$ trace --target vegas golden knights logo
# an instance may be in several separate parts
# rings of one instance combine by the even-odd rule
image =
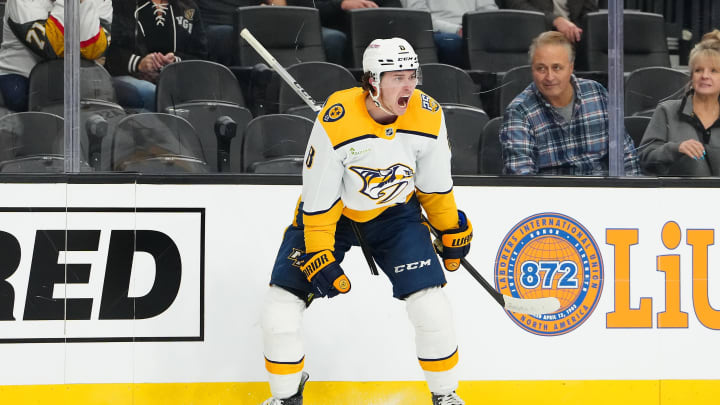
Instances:
[[[350,169],[360,176],[363,180],[364,184],[360,192],[374,200],[378,200],[376,204],[381,204],[389,201],[401,194],[408,184],[414,173],[410,167],[399,163],[385,169],[377,169],[355,166],[351,166]]]

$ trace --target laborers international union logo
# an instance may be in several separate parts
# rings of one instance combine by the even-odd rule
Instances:
[[[601,254],[593,237],[579,222],[565,215],[554,213],[541,213],[526,218],[518,223],[505,237],[498,251],[495,263],[495,286],[501,293],[518,298],[532,298],[555,297],[561,302],[561,308],[556,312],[550,314],[534,315],[520,314],[506,311],[513,321],[527,331],[538,335],[551,336],[565,334],[580,326],[591,314],[597,306],[603,287],[604,275]]]

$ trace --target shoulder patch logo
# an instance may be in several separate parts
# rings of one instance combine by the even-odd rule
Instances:
[[[565,334],[580,326],[592,313],[597,306],[603,287],[604,276],[602,258],[597,244],[590,233],[577,221],[565,215],[557,213],[540,213],[524,219],[514,226],[504,239],[497,253],[495,268],[495,285],[501,293],[520,298],[537,298],[551,296],[555,297],[561,302],[561,308],[555,313],[539,315],[518,314],[507,311],[508,316],[519,326],[530,333],[543,336],[553,336]]]
[[[432,112],[437,112],[439,109],[439,104],[433,99],[432,98],[425,94],[421,94],[421,104],[422,108]]]
[[[334,122],[342,118],[345,114],[345,110],[342,104],[338,103],[333,105],[328,109],[323,117],[323,122]]]
[[[192,21],[195,13],[195,9],[187,9],[184,14],[186,19]]]
[[[359,192],[374,200],[379,200],[376,204],[381,204],[389,201],[399,195],[407,187],[410,180],[414,175],[413,170],[408,166],[398,163],[388,168],[382,169],[377,169],[355,166],[351,166],[350,169],[360,176],[364,182],[363,187]]]

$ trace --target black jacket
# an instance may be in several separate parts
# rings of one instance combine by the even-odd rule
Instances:
[[[163,13],[149,0],[114,0],[113,7],[112,40],[108,50],[106,66],[112,75],[125,75],[135,73],[141,59],[151,52],[174,53],[177,61],[188,59],[207,59],[207,42],[205,30],[198,8],[193,0],[169,0],[169,8]]]
[[[559,16],[553,13],[554,7],[553,0],[505,0],[505,8],[510,9],[515,9],[541,12],[545,14],[547,29],[553,28],[553,20]],[[582,18],[589,12],[598,11],[597,0],[568,0],[568,7],[570,20],[578,26],[582,25]]]

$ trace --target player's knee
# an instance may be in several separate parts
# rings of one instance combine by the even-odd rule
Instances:
[[[263,311],[261,317],[261,324],[264,334],[269,335],[299,334],[302,320],[302,315],[305,308],[304,302],[294,295],[281,287],[271,286],[265,298]]]
[[[418,332],[424,332],[429,333],[439,331],[454,330],[451,307],[447,298],[441,287],[431,287],[417,292],[406,298],[406,307],[410,321],[414,326]]]

